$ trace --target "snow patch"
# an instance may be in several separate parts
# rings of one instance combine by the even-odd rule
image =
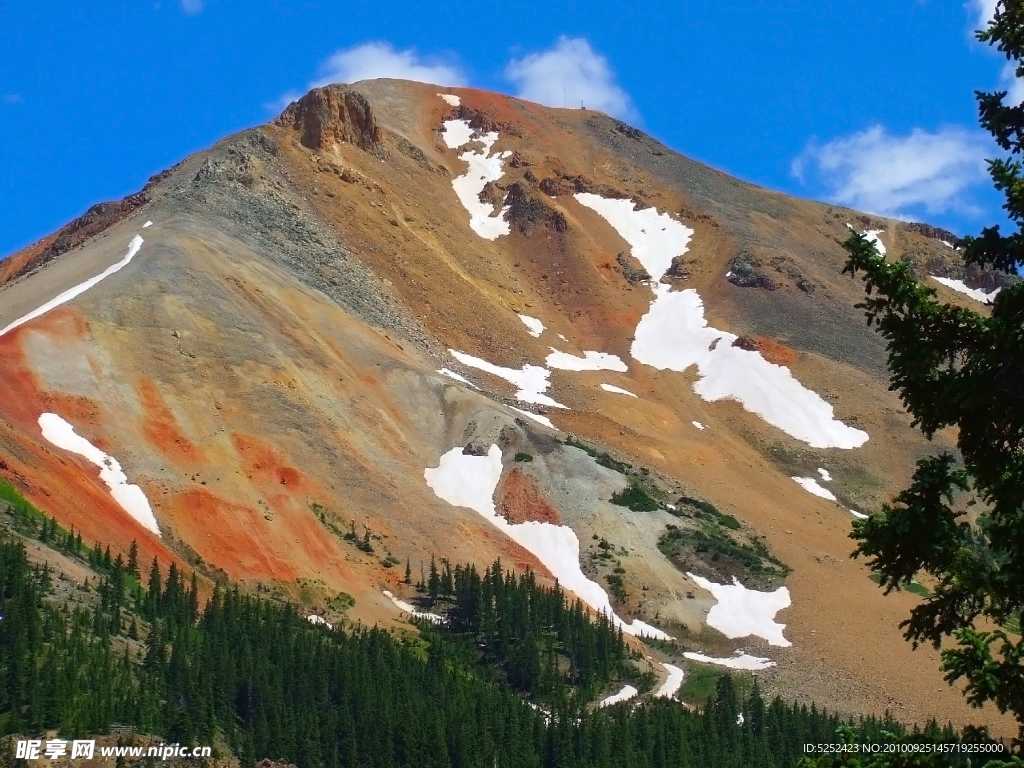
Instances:
[[[109,267],[100,274],[82,283],[63,292],[54,298],[0,330],[0,337],[17,327],[44,314],[54,308],[67,302],[91,288],[103,280],[126,266],[138,252],[144,242],[141,236],[136,235],[130,242],[127,253],[120,261]]]
[[[673,291],[669,286],[659,283],[655,288],[656,297],[637,327],[631,349],[634,359],[658,369],[668,369],[682,372],[696,364],[700,376],[694,385],[694,391],[708,402],[726,399],[737,400],[748,410],[790,435],[816,448],[856,448],[868,440],[867,432],[850,427],[835,419],[832,406],[815,393],[799,383],[787,368],[768,362],[759,353],[733,346],[736,335],[708,326],[702,301],[696,290]]]
[[[127,478],[118,461],[94,446],[87,440],[76,433],[73,426],[58,415],[51,413],[44,413],[37,419],[44,438],[57,447],[82,456],[100,468],[100,477],[108,487],[113,498],[128,514],[144,527],[159,536],[161,535],[157,522],[147,498],[139,486],[128,483]]]
[[[513,410],[551,429],[556,430],[557,429],[550,419],[542,415],[537,414],[512,406],[508,406]]]
[[[536,338],[540,336],[545,329],[544,324],[539,319],[528,316],[519,313],[518,316],[527,328],[530,335]]]
[[[866,239],[874,244],[879,254],[884,257],[886,254],[886,248],[878,236],[885,231],[883,230],[867,230],[862,234]]]
[[[450,120],[443,123],[441,135],[447,147],[451,149],[457,149],[470,142],[475,132],[470,126],[468,121],[462,120]]]
[[[632,248],[631,253],[643,266],[656,283],[671,266],[673,258],[686,252],[694,230],[684,225],[667,214],[659,213],[655,207],[638,210],[632,200],[606,198],[590,193],[578,193],[573,196],[577,201],[601,215]]]
[[[691,421],[692,425],[697,428],[697,429],[702,431],[706,429],[706,426],[704,425],[700,422],[696,421]]]
[[[329,622],[322,616],[315,614],[311,614],[306,617],[309,622],[314,625],[324,625],[329,629],[333,629],[333,625]]]
[[[601,586],[583,575],[580,565],[580,544],[575,532],[569,527],[534,521],[512,524],[496,513],[492,497],[502,474],[502,451],[492,443],[486,456],[465,455],[458,445],[441,456],[437,468],[425,468],[424,475],[427,484],[439,498],[453,505],[471,508],[534,555],[559,581],[562,587],[573,593],[592,608],[611,617],[615,624],[628,634],[650,636],[658,639],[671,640],[669,635],[639,620],[627,624],[612,611],[608,595]]]
[[[1001,289],[997,288],[991,292],[987,293],[979,289],[974,289],[970,288],[962,281],[936,276],[932,276],[933,279],[947,287],[968,296],[973,299],[982,303],[991,303],[994,299]]]
[[[663,666],[668,673],[667,680],[652,694],[656,698],[663,697],[670,698],[675,696],[683,681],[684,675],[683,670],[673,665],[665,663]]]
[[[499,377],[519,387],[515,398],[527,403],[537,404],[560,408],[567,408],[544,393],[549,385],[550,371],[543,367],[527,364],[521,369],[514,369],[498,366],[454,349],[449,349],[450,353],[460,362],[467,366],[487,372]]]
[[[743,653],[729,658],[713,658],[700,653],[692,652],[684,652],[684,658],[698,662],[722,666],[733,669],[748,670],[754,671],[766,669],[775,666],[775,662],[767,658],[761,658]]]
[[[631,685],[627,684],[617,693],[607,697],[598,704],[599,707],[605,707],[631,699],[638,695],[639,691]]]
[[[821,477],[824,482],[831,482],[832,478],[830,474],[826,469],[822,468],[818,468],[817,471]]]
[[[143,224],[143,228],[147,228],[151,226],[152,226],[153,222],[151,221],[147,221]]]
[[[836,496],[830,491],[819,484],[816,479],[804,477],[792,477],[792,479],[804,488],[805,490],[814,495],[830,501],[837,501]]]
[[[601,383],[600,388],[608,392],[620,394],[625,395],[636,398],[639,396],[627,390],[609,384]]]
[[[718,602],[710,609],[706,623],[731,639],[753,635],[763,638],[772,645],[787,647],[792,644],[782,635],[785,625],[774,621],[774,614],[792,604],[787,587],[781,587],[772,592],[763,592],[747,589],[734,577],[732,584],[717,584],[694,574],[686,573],[698,586],[712,593]]]
[[[416,618],[425,619],[434,623],[446,623],[446,618],[435,613],[420,611],[407,602],[400,599],[395,596],[389,590],[384,590],[383,594],[387,597],[401,610],[410,614]]]
[[[860,519],[866,519],[869,517],[868,515],[852,509],[849,509],[849,511],[855,518]]]
[[[671,217],[652,208],[638,210],[631,200],[609,199],[590,193],[579,193],[574,196],[577,201],[601,215],[631,247],[631,252],[651,275],[655,299],[637,326],[631,350],[634,359],[656,368],[683,371],[696,364],[700,377],[694,385],[695,392],[707,401],[733,399],[774,426],[814,447],[859,448],[868,438],[867,433],[849,427],[834,419],[832,407],[814,392],[803,387],[785,367],[769,363],[759,353],[732,346],[738,336],[707,326],[702,300],[694,289],[676,291],[658,281],[670,267],[674,258],[685,253],[694,231]]]
[[[436,94],[440,96],[448,105],[457,107],[461,105],[461,100],[458,95],[450,94]]]
[[[482,151],[467,150],[458,157],[469,165],[466,173],[452,180],[452,185],[459,200],[470,215],[469,226],[482,238],[492,240],[510,233],[510,225],[504,218],[510,206],[503,206],[496,217],[492,205],[481,201],[479,196],[488,183],[499,180],[504,174],[502,161],[512,153],[507,151],[491,155],[490,150],[498,138],[498,132],[490,132],[476,138],[483,146]],[[467,120],[450,120],[444,122],[443,138],[449,148],[458,148],[470,142],[475,133]]]
[[[436,370],[437,372],[476,389],[480,389],[477,386],[459,374],[445,367]]]
[[[608,370],[622,372],[627,371],[627,365],[617,356],[613,354],[594,351],[585,351],[582,358],[552,348],[545,361],[547,366],[560,370],[581,371],[587,371]]]
[[[941,243],[951,249],[955,250],[955,246],[947,241],[943,240],[940,240]]]

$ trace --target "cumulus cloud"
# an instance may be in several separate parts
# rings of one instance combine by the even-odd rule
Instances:
[[[204,7],[203,0],[181,0],[181,7],[184,12],[189,15],[196,15],[202,12]]]
[[[969,19],[970,30],[972,33],[977,30],[987,28],[989,21],[994,18],[996,7],[998,0],[969,0],[965,5]]]
[[[459,68],[450,64],[427,61],[411,49],[397,51],[389,42],[375,41],[336,51],[320,65],[321,77],[312,83],[310,88],[338,82],[351,83],[366,79],[387,78],[410,80],[444,86],[457,86],[465,84],[465,78]]]
[[[949,126],[931,133],[919,128],[904,136],[893,135],[880,125],[822,144],[812,141],[792,163],[791,171],[800,181],[816,183],[831,201],[870,213],[906,219],[913,211],[922,209],[931,214],[946,212],[976,213],[977,209],[968,198],[967,193],[972,187],[987,180],[985,157],[992,149],[984,133]]]
[[[319,77],[307,83],[307,90],[335,83],[352,83],[362,80],[381,78],[402,79],[444,86],[460,86],[466,84],[466,77],[457,65],[425,59],[411,49],[398,51],[387,41],[373,41],[336,51],[318,66]],[[282,109],[301,96],[300,92],[290,91],[274,102],[266,105],[272,109]]]
[[[551,48],[510,61],[504,74],[517,88],[517,97],[550,106],[578,107],[581,103],[589,109],[596,109],[621,118],[635,118],[637,114],[629,96],[617,83],[615,74],[605,57],[594,51],[585,39],[561,36]]]
[[[1007,91],[1007,95],[1002,102],[1006,105],[1019,105],[1024,99],[1024,80],[1016,76],[1016,62],[1007,62],[1001,71],[998,89]]]

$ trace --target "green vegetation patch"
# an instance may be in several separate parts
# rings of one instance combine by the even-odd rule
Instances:
[[[532,462],[534,457],[531,454],[523,452],[517,452],[514,458],[515,462],[525,463]]]
[[[923,598],[929,598],[933,593],[924,586],[914,581],[907,580],[900,584],[900,588]],[[881,581],[881,577],[876,573],[872,572],[868,577],[878,585]]]
[[[614,504],[628,508],[634,511],[644,512],[657,510],[661,508],[661,504],[650,496],[638,483],[631,483],[625,490],[613,493],[610,500]]]
[[[786,577],[792,569],[770,553],[762,538],[751,537],[744,541],[737,540],[732,534],[718,526],[704,523],[700,528],[693,529],[668,526],[666,532],[659,538],[659,548],[668,558],[690,555],[719,570],[730,572],[738,570],[755,577]]]
[[[632,467],[630,464],[616,460],[610,454],[598,450],[581,442],[570,435],[562,444],[580,449],[595,459],[596,463],[625,475],[629,475],[633,474]]]
[[[701,499],[684,495],[676,502],[676,516],[682,516],[686,514],[680,507],[688,507],[695,510],[695,516],[704,519],[713,521],[731,530],[739,530],[741,526],[740,522],[733,516],[723,513],[711,502]]]

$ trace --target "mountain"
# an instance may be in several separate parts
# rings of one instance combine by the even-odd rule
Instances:
[[[849,560],[851,511],[868,512],[906,484],[916,459],[936,449],[914,430],[888,385],[883,346],[856,308],[862,285],[841,274],[849,228],[870,232],[892,257],[909,259],[947,298],[980,306],[956,287],[994,289],[989,277],[959,273],[946,233],[770,192],[685,158],[634,128],[594,111],[553,109],[489,93],[389,80],[315,88],[268,125],[238,133],[152,177],[142,192],[101,206],[0,264],[0,474],[36,505],[85,538],[168,564],[298,602],[319,616],[405,626],[413,590],[403,581],[407,562],[416,581],[434,559],[486,568],[494,560],[563,584],[596,610],[613,610],[627,632],[674,638],[642,646],[663,678],[665,661],[695,670],[694,654],[756,668],[766,690],[842,711],[1001,725],[996,714],[971,711],[941,679],[935,650],[910,651],[897,626],[918,597],[906,590],[883,599],[863,563]]]

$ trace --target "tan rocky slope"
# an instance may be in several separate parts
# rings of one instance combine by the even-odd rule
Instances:
[[[138,196],[103,209],[0,264],[0,329],[124,259],[134,236],[143,240],[132,260],[69,302],[0,335],[0,471],[39,506],[90,538],[123,547],[138,538],[146,555],[178,559],[212,578],[225,577],[301,599],[330,617],[339,611],[338,591],[356,598],[348,616],[369,622],[406,621],[383,590],[410,597],[401,580],[407,559],[416,573],[432,557],[484,565],[496,558],[552,576],[540,559],[475,510],[441,500],[423,474],[456,446],[484,461],[492,443],[501,449],[502,476],[493,500],[507,520],[571,526],[581,543],[583,572],[606,588],[616,566],[623,580],[611,603],[624,620],[641,619],[677,637],[677,648],[727,657],[736,648],[778,663],[761,673],[775,689],[845,711],[880,712],[889,707],[908,720],[990,721],[990,713],[971,713],[941,679],[931,650],[911,652],[896,627],[916,598],[905,593],[883,599],[862,564],[849,561],[851,509],[870,509],[907,481],[915,459],[929,450],[886,387],[883,347],[854,308],[860,285],[841,274],[847,225],[878,230],[890,253],[948,265],[948,247],[910,227],[752,187],[680,156],[630,127],[592,111],[558,110],[479,92],[384,80],[314,90],[267,126],[240,133],[156,176]],[[833,406],[836,422],[871,437],[859,448],[813,448],[730,399],[710,403],[693,391],[697,375],[638,363],[631,348],[654,296],[641,259],[586,195],[633,202],[693,229],[688,248],[657,284],[676,297],[696,289],[710,326],[735,335],[734,346],[789,369],[797,381]],[[686,575],[687,568],[720,583],[735,573],[693,553],[673,563],[658,548],[659,537],[682,520],[666,508],[638,513],[609,502],[628,478],[565,442],[568,434],[611,454],[665,503],[683,494],[709,501],[741,523],[739,538],[758,534],[792,573],[785,579],[793,604],[776,615],[792,645],[778,648],[755,636],[729,640],[703,623],[715,599]],[[38,417],[53,412],[116,460],[147,497],[162,535],[144,529],[112,497],[94,464],[43,437]],[[563,370],[549,366],[547,396],[566,408],[521,401],[509,381],[461,363],[451,350],[509,369],[540,371],[553,347],[579,359],[589,350],[617,356],[626,370]],[[476,232],[452,182],[467,173],[466,148],[500,175],[470,197],[504,207],[509,232],[489,239]],[[827,467],[838,504],[810,495],[791,476],[813,477]],[[457,121],[496,140],[450,148]],[[371,532],[372,555],[344,538]],[[545,330],[535,338],[517,313],[541,320]],[[602,538],[613,548],[613,557],[593,557]],[[552,430],[509,406],[551,419]],[[769,575],[756,586],[775,590],[783,581]],[[438,373],[440,367],[459,373],[475,387]],[[496,227],[497,208],[480,227]]]

